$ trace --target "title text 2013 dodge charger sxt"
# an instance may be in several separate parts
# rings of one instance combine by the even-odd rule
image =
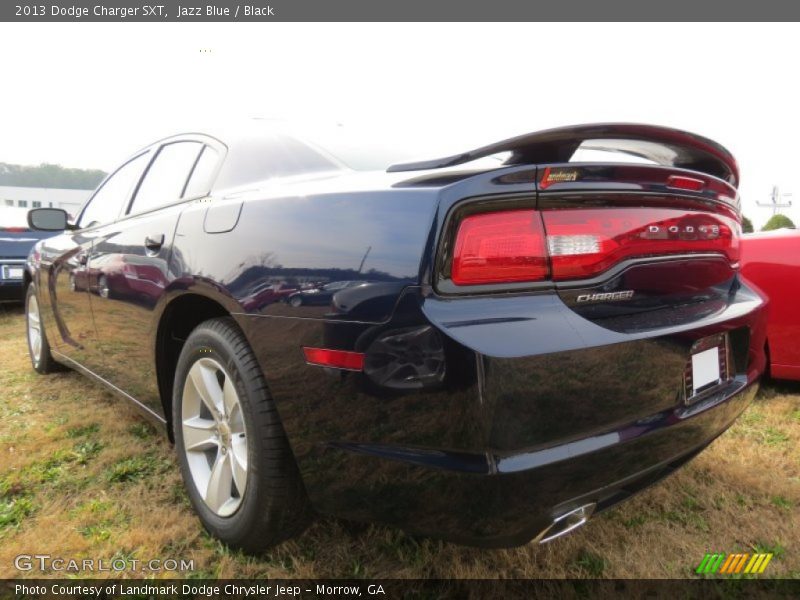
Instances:
[[[564,128],[529,134],[445,158],[375,167],[385,155],[336,141],[292,135],[274,127],[238,135],[179,135],[143,148],[105,180],[72,225],[55,208],[30,211],[32,226],[64,233],[37,243],[27,263],[27,331],[33,367],[43,374],[62,364],[81,371],[132,402],[173,437],[189,497],[207,530],[233,546],[255,552],[300,532],[314,511],[379,522],[466,543],[500,546],[552,539],[584,523],[594,513],[629,497],[691,459],[729,426],[753,397],[764,363],[765,301],[738,276],[740,221],[737,162],[720,144],[686,132],[644,125],[610,124]],[[286,293],[263,293],[271,287],[313,295],[325,285],[326,302],[288,302]],[[576,162],[587,149],[633,156],[635,161]]]

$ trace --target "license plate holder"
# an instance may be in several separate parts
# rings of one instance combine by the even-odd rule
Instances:
[[[692,347],[685,371],[684,391],[686,404],[692,404],[712,394],[730,381],[733,373],[729,342],[727,334],[718,334],[697,340]]]
[[[5,280],[23,280],[24,269],[22,265],[3,265],[2,270],[2,278]]]

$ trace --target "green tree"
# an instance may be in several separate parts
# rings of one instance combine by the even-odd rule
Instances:
[[[0,185],[9,186],[49,188],[78,189],[94,190],[106,175],[103,171],[94,169],[90,170],[63,167],[59,165],[43,163],[37,166],[20,165],[4,163],[0,163]]]
[[[751,233],[755,230],[754,229],[753,225],[750,219],[743,215],[742,220],[742,229],[744,233]]]
[[[781,214],[776,214],[772,216],[762,228],[762,231],[770,231],[779,229],[784,228],[790,228],[794,229],[795,227],[794,223],[786,216]]]

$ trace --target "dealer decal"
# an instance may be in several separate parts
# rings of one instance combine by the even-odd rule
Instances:
[[[696,574],[759,574],[764,572],[767,566],[773,557],[773,553],[736,553],[732,554],[718,553],[706,553],[696,570]]]

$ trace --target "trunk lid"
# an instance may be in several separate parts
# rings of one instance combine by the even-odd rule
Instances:
[[[628,333],[697,321],[725,308],[738,285],[739,243],[741,232],[740,202],[736,187],[740,173],[734,157],[718,143],[683,131],[643,125],[606,124],[565,128],[525,135],[450,157],[390,167],[390,172],[452,167],[500,152],[506,153],[505,169],[476,175],[473,180],[454,183],[445,198],[460,190],[461,196],[447,203],[434,271],[434,288],[442,295],[504,294],[553,290],[572,311],[606,328]],[[600,162],[575,162],[586,151],[604,154]]]
[[[741,227],[737,193],[730,184],[703,173],[654,166],[585,164],[539,166],[537,208],[542,216],[555,288],[563,301],[581,316],[618,331],[654,329],[681,321],[698,319],[723,309],[737,284]]]

